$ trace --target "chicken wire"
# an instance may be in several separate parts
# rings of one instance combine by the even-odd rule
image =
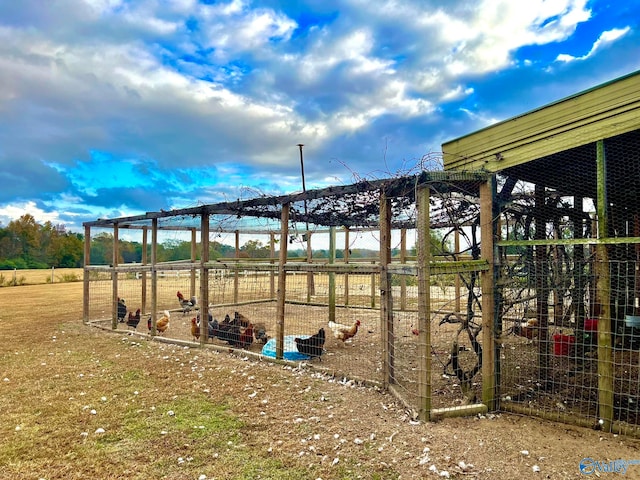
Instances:
[[[600,427],[608,410],[617,429],[637,431],[640,420],[637,393],[640,388],[640,243],[640,214],[637,179],[640,172],[637,144],[639,133],[633,132],[596,143],[592,143],[504,171],[499,178],[503,193],[498,192],[500,217],[498,302],[499,382],[500,408],[564,420],[579,419],[580,423]],[[601,333],[599,350],[598,326],[610,324],[610,331]],[[607,355],[610,342],[611,363],[598,357]],[[598,380],[611,376],[610,386]]]

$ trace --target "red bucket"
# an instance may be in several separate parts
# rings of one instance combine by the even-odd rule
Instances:
[[[597,332],[597,325],[598,319],[596,318],[586,318],[584,324],[584,331],[587,332]]]
[[[575,336],[571,335],[561,334],[554,334],[552,338],[554,343],[554,354],[557,356],[569,356],[570,347],[575,341]]]

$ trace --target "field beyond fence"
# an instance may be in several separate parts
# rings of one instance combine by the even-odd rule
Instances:
[[[0,287],[10,286],[31,285],[54,283],[64,283],[78,281],[82,281],[83,275],[83,268],[51,268],[49,269],[28,269],[0,270]]]

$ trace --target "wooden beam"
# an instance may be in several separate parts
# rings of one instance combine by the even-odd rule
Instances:
[[[608,249],[605,244],[597,244],[596,249],[596,283],[601,305],[601,309],[597,324],[598,330],[597,364],[598,376],[598,399],[599,417],[603,423],[602,427],[604,431],[610,431],[613,422],[614,404],[613,375],[611,317],[611,282]],[[596,143],[597,197],[597,226],[599,239],[609,237],[608,226],[607,162],[605,154],[604,141],[600,140]]]
[[[195,228],[191,228],[191,262],[195,264],[197,257],[197,232]],[[192,268],[190,272],[190,289],[191,295],[194,295],[196,290],[196,269]],[[208,233],[209,229],[208,218],[207,214],[207,233],[206,231],[207,245],[209,235]],[[203,230],[201,237],[203,240],[205,237],[205,233]],[[208,248],[207,251],[208,254]]]
[[[431,363],[431,330],[430,315],[431,307],[430,284],[430,224],[429,220],[430,190],[428,186],[420,186],[417,191],[417,219],[416,223],[417,233],[418,277],[418,327],[419,331],[418,340],[418,411],[419,418],[424,421],[430,421],[432,380]]]
[[[147,273],[146,269],[140,273],[141,277],[141,312],[145,314],[147,313]],[[142,231],[142,256],[141,261],[142,265],[147,265],[148,261],[148,228],[144,227]]]
[[[156,324],[158,297],[157,255],[158,249],[158,219],[154,218],[152,221],[152,230],[151,253],[151,327],[150,334],[153,338],[157,333]]]
[[[482,400],[489,410],[497,410],[498,390],[497,378],[499,353],[495,341],[497,335],[495,321],[496,309],[494,291],[496,283],[495,257],[494,241],[496,237],[495,209],[496,184],[494,176],[480,187],[480,218],[481,240],[481,259],[487,262],[489,268],[481,273],[482,305]]]
[[[84,228],[84,258],[83,281],[83,323],[88,323],[89,319],[90,291],[90,271],[88,268],[90,264],[90,256],[91,234],[91,227],[87,225]]]
[[[344,227],[345,239],[343,259],[345,265],[349,263],[350,247],[350,231],[349,227]],[[344,277],[344,304],[349,306],[349,274],[345,272]]]
[[[331,270],[328,274],[328,282],[329,296],[328,300],[329,308],[329,313],[328,317],[330,321],[336,321],[336,272]],[[329,242],[329,264],[331,265],[335,264],[336,258],[336,232],[335,227],[331,227]],[[313,275],[310,271],[308,274]]]
[[[380,331],[382,332],[383,372],[383,385],[386,386],[391,383],[395,383],[395,344],[394,331],[392,294],[389,276],[387,268],[391,260],[391,241],[390,234],[391,212],[391,200],[381,191],[380,200],[380,273]]]
[[[280,249],[278,278],[277,303],[276,322],[276,359],[283,359],[284,353],[284,327],[285,311],[286,289],[286,272],[284,267],[287,259],[288,235],[288,229],[290,208],[290,204],[285,204],[282,206],[281,219]]]
[[[118,311],[118,274],[116,269],[118,265],[119,238],[118,231],[118,225],[117,223],[113,226],[112,265],[112,329],[116,330],[118,326],[117,309]]]
[[[200,309],[200,336],[199,340],[201,346],[204,346],[208,339],[208,316],[209,294],[209,270],[207,266],[209,259],[209,215],[205,212],[201,218],[201,236],[200,283]],[[195,261],[195,255],[193,251],[193,247],[195,244],[195,237],[192,238],[192,261]],[[194,278],[196,271],[192,270]],[[196,291],[194,287],[192,291]],[[193,232],[195,236],[195,229]]]
[[[234,273],[234,284],[233,295],[234,303],[237,303],[239,300],[239,272],[237,269]],[[235,258],[238,259],[240,258],[240,234],[239,230],[235,230]]]

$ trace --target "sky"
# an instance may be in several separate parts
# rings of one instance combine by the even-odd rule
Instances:
[[[29,212],[40,224],[49,221],[81,233],[83,222],[259,196],[292,193],[302,191],[300,149],[302,143],[306,189],[419,172],[420,168],[439,169],[442,143],[614,79],[640,69],[640,0],[617,2],[609,0],[479,0],[475,1],[395,0],[206,1],[202,0],[0,0],[0,227]]]

